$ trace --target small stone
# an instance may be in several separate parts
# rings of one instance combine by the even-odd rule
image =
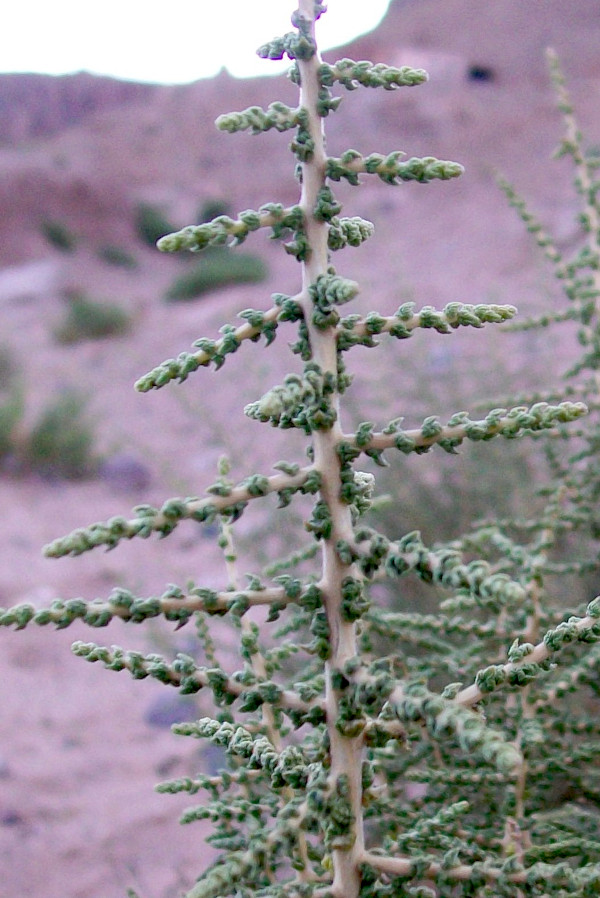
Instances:
[[[24,819],[18,811],[13,809],[9,809],[0,816],[0,825],[9,827],[21,825],[25,823]]]
[[[170,728],[173,724],[198,719],[198,710],[193,700],[187,699],[176,694],[160,695],[150,704],[144,714],[144,721],[152,726],[162,728]]]
[[[101,463],[99,470],[100,479],[117,492],[140,492],[146,490],[151,482],[151,473],[147,466],[133,455],[125,453],[117,453]]]

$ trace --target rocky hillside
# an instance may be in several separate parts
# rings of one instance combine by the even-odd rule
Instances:
[[[85,71],[74,74],[55,77],[38,74],[0,74],[0,119],[2,123],[0,142],[2,146],[17,145],[32,139],[47,137],[59,132],[65,128],[85,122],[93,113],[114,108],[131,102],[149,100],[156,91],[156,86],[91,75]]]
[[[226,195],[245,206],[265,200],[265,188],[286,202],[294,191],[280,135],[268,135],[260,140],[216,134],[210,124],[220,112],[253,104],[267,105],[274,98],[293,99],[293,90],[279,79],[234,80],[226,74],[182,86],[158,86],[117,81],[81,73],[72,76],[0,75],[0,112],[3,124],[0,146],[0,262],[7,266],[39,258],[49,250],[39,228],[46,219],[65,223],[87,240],[132,242],[132,208],[143,199],[160,204],[179,224],[191,220],[202,200]],[[467,165],[468,175],[458,191],[483,190],[476,203],[481,211],[491,199],[482,182],[489,179],[490,166],[499,166],[529,186],[533,195],[544,193],[546,206],[556,206],[539,161],[546,159],[557,139],[558,128],[543,61],[543,48],[552,43],[563,59],[582,120],[592,141],[598,139],[597,90],[600,77],[600,21],[595,0],[572,0],[566,13],[562,0],[544,0],[543,8],[518,0],[500,0],[474,7],[469,0],[393,0],[387,16],[378,29],[342,50],[352,57],[426,66],[432,81],[426,89],[402,92],[392,105],[387,96],[360,91],[347,98],[353,114],[344,121],[331,118],[331,149],[344,148],[348,139],[361,150],[402,148],[409,152],[455,156]],[[384,203],[402,204],[397,195]],[[462,228],[455,214],[453,232]],[[361,129],[349,127],[360,119]]]

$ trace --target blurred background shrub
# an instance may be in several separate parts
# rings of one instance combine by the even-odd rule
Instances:
[[[178,301],[195,299],[203,294],[232,284],[255,283],[264,281],[268,275],[267,265],[261,258],[253,254],[233,252],[226,247],[213,247],[204,251],[202,261],[193,268],[181,275],[172,283],[165,296],[166,301]]]
[[[162,210],[158,206],[148,203],[141,203],[137,208],[135,222],[136,231],[140,239],[147,245],[154,249],[157,241],[163,236],[169,233],[176,231],[178,228],[169,221]]]
[[[109,244],[100,247],[97,251],[98,258],[110,265],[133,270],[138,268],[138,262],[132,254],[118,245]]]
[[[209,198],[202,203],[198,211],[198,223],[205,223],[210,221],[217,217],[224,215],[230,215],[232,210],[229,202],[223,198]]]
[[[48,219],[44,219],[40,225],[41,232],[48,242],[55,248],[66,253],[73,252],[77,244],[77,239],[74,233],[64,224],[58,220]]]
[[[9,348],[0,345],[0,460],[14,451],[18,439],[17,435],[24,410],[24,391],[21,377]]]
[[[63,320],[53,332],[58,342],[67,344],[88,339],[98,339],[124,334],[131,328],[131,316],[126,311],[116,304],[107,302],[100,302],[87,298],[80,290],[66,290],[63,295],[68,304],[68,308]]]
[[[49,478],[61,478],[73,480],[82,479],[93,475],[97,471],[98,461],[93,454],[94,433],[85,408],[86,402],[84,397],[76,391],[67,390],[49,404],[29,434],[24,449],[25,461],[28,467]]]

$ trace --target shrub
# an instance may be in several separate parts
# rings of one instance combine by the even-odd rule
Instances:
[[[257,256],[247,253],[235,253],[226,248],[215,247],[206,253],[201,262],[177,278],[168,290],[165,297],[167,301],[177,301],[194,299],[206,293],[235,284],[254,283],[263,281],[268,275],[267,267],[264,261]]]
[[[7,399],[0,400],[0,459],[15,450],[15,436],[24,411],[24,406],[21,395],[16,392]]]
[[[61,251],[67,253],[73,252],[76,248],[77,244],[77,238],[73,232],[63,223],[57,220],[47,219],[41,222],[40,229],[43,235],[52,246]]]
[[[24,413],[24,393],[21,377],[10,351],[7,347],[0,346],[0,459],[16,450],[19,426]]]
[[[66,344],[88,339],[98,339],[125,334],[131,327],[131,317],[127,312],[115,304],[95,301],[87,298],[79,291],[68,291],[65,296],[68,303],[68,309],[64,320],[55,330],[56,339],[60,342]]]
[[[228,215],[231,211],[230,203],[225,198],[212,198],[203,202],[198,212],[198,223],[205,223],[222,215]]]
[[[95,472],[97,463],[93,453],[94,436],[92,427],[85,415],[85,400],[79,393],[69,391],[62,394],[48,406],[28,436],[25,452],[25,459],[28,465],[44,476],[53,478],[80,479],[90,476]]]
[[[138,236],[145,244],[153,248],[161,237],[174,230],[172,223],[168,220],[162,210],[154,204],[142,203],[136,209],[135,225]]]
[[[124,249],[117,245],[109,244],[98,248],[98,257],[103,261],[110,265],[132,270],[138,268],[138,263],[134,256]]]

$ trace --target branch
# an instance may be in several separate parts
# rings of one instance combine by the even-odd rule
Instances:
[[[398,876],[407,877],[417,874],[420,879],[434,878],[442,873],[454,880],[461,881],[482,877],[487,880],[492,881],[504,878],[511,882],[520,883],[527,881],[528,871],[522,870],[511,872],[506,872],[500,867],[494,867],[482,864],[460,864],[450,867],[444,867],[441,863],[435,862],[416,868],[418,862],[409,858],[383,856],[365,851],[361,857],[361,862],[383,872]]]
[[[598,236],[600,232],[600,217],[596,197],[597,184],[595,184],[594,169],[583,153],[581,144],[582,140],[569,94],[557,54],[554,50],[548,48],[547,59],[559,109],[562,114],[566,132],[557,155],[570,155],[575,165],[577,176],[574,186],[584,201],[584,225],[589,236],[588,242],[591,257],[597,259]]]
[[[373,153],[365,157],[357,151],[349,149],[338,158],[332,157],[327,159],[326,176],[332,180],[339,181],[343,178],[356,187],[360,184],[358,175],[362,173],[375,174],[387,184],[393,185],[403,182],[416,181],[420,183],[427,183],[434,179],[447,180],[460,176],[464,171],[463,166],[456,162],[440,160],[434,157],[412,158],[402,161],[406,154],[401,151],[394,151],[387,155]]]
[[[458,327],[465,326],[480,328],[486,323],[501,323],[514,317],[517,313],[517,309],[511,305],[484,304],[472,305],[455,302],[447,304],[441,312],[429,305],[414,313],[414,303],[404,303],[393,316],[385,317],[373,312],[363,318],[355,314],[341,319],[338,329],[338,349],[346,350],[357,344],[372,346],[376,345],[373,336],[382,333],[387,333],[399,339],[409,338],[417,328],[433,329],[440,333],[449,334]]]
[[[392,857],[379,855],[365,851],[361,856],[361,862],[379,871],[404,878],[410,877],[424,880],[442,877],[451,881],[467,881],[471,880],[475,883],[496,882],[504,882],[528,885],[528,894],[548,894],[547,890],[550,884],[554,887],[553,895],[557,887],[562,887],[561,894],[593,894],[593,890],[597,889],[600,876],[600,865],[596,863],[581,865],[574,869],[565,864],[537,862],[523,870],[515,856],[508,857],[502,866],[490,864],[489,862],[475,862],[471,864],[461,864],[454,861],[455,852],[449,852],[443,862],[428,861],[427,856],[412,860],[406,857]]]
[[[209,614],[221,614],[228,612],[241,617],[251,606],[283,606],[293,601],[301,604],[302,598],[290,599],[283,587],[229,591],[216,591],[194,586],[185,593],[177,587],[171,585],[161,597],[138,598],[126,589],[115,589],[107,600],[97,599],[89,601],[79,598],[64,601],[60,599],[54,600],[48,608],[37,608],[30,604],[21,604],[8,609],[0,609],[0,626],[14,626],[21,630],[31,622],[41,626],[53,624],[59,629],[67,628],[74,620],[80,620],[89,626],[97,628],[106,626],[116,617],[126,622],[141,623],[148,619],[163,615],[168,621],[177,621],[177,629],[185,625],[193,614],[200,611]]]
[[[99,661],[103,663],[105,668],[117,671],[128,670],[135,679],[155,678],[161,682],[178,688],[182,694],[192,694],[207,686],[212,690],[218,704],[225,696],[244,697],[251,701],[254,709],[265,702],[298,714],[309,715],[315,711],[324,709],[325,701],[316,699],[305,703],[295,692],[283,689],[271,681],[248,684],[228,675],[220,668],[206,668],[197,666],[190,656],[179,653],[171,664],[158,654],[143,655],[138,652],[126,651],[116,646],[109,648],[77,640],[72,647],[73,653],[92,663]]]
[[[293,744],[279,750],[266,735],[253,734],[240,725],[205,717],[193,722],[183,722],[175,725],[173,730],[176,735],[191,736],[210,740],[214,744],[225,749],[227,754],[244,760],[245,766],[251,770],[263,770],[270,779],[272,787],[278,791],[290,786],[295,789],[305,789],[310,778],[310,767],[300,747]]]
[[[233,133],[248,130],[253,134],[258,134],[274,128],[280,133],[305,124],[306,112],[301,108],[292,108],[281,102],[277,101],[270,104],[265,112],[260,106],[252,106],[240,112],[234,112],[221,115],[216,119],[215,124],[219,130]]]
[[[216,487],[227,493],[203,499],[195,498],[178,498],[167,500],[160,510],[147,505],[134,507],[135,518],[128,520],[123,517],[115,517],[104,523],[96,523],[87,528],[81,528],[45,546],[43,551],[45,556],[55,558],[78,555],[102,545],[112,549],[122,540],[136,537],[147,538],[153,533],[159,533],[162,538],[172,532],[181,521],[187,519],[199,522],[211,522],[219,513],[228,513],[238,518],[249,501],[280,490],[289,496],[289,491],[314,492],[318,489],[318,478],[313,466],[306,466],[293,475],[284,472],[271,476],[254,475],[232,488]]]
[[[172,780],[160,782],[155,787],[155,791],[159,793],[174,794],[185,792],[194,796],[199,790],[205,790],[215,794],[221,789],[226,789],[233,785],[240,785],[245,786],[259,778],[263,772],[259,769],[248,770],[244,766],[234,771],[227,771],[222,775],[216,775],[212,776],[200,774],[193,778],[187,776]]]
[[[454,453],[456,448],[466,439],[474,441],[488,440],[496,436],[512,439],[524,434],[554,429],[557,424],[570,422],[587,413],[588,409],[584,403],[567,401],[554,406],[541,402],[530,407],[520,406],[509,409],[494,409],[482,420],[472,421],[464,411],[456,414],[443,426],[437,417],[426,418],[421,428],[403,431],[401,424],[403,419],[394,419],[383,432],[373,433],[368,424],[362,425],[362,434],[344,435],[344,439],[338,445],[339,455],[354,457],[361,452],[376,455],[389,448],[396,448],[408,455],[412,452],[423,453],[436,444],[449,453]]]
[[[217,370],[223,365],[226,356],[237,351],[243,341],[248,340],[256,342],[263,334],[268,346],[275,338],[276,330],[280,322],[297,320],[303,316],[296,297],[292,298],[281,294],[274,294],[276,305],[264,312],[252,309],[244,310],[238,317],[246,318],[246,323],[235,328],[229,324],[220,329],[224,336],[215,341],[202,337],[193,344],[198,347],[198,352],[186,352],[179,354],[176,359],[169,359],[135,382],[135,389],[140,392],[146,392],[154,388],[158,389],[173,380],[185,381],[189,374],[201,367],[208,367],[212,362]]]
[[[592,643],[600,640],[600,597],[596,597],[587,607],[586,616],[582,618],[572,617],[546,633],[542,641],[534,646],[528,644],[512,646],[508,657],[514,656],[507,664],[491,666],[479,673],[474,684],[460,691],[453,700],[464,707],[476,705],[483,697],[501,686],[523,686],[544,670],[544,666],[554,653],[563,649],[574,642]]]
[[[343,58],[332,65],[325,63],[320,64],[318,72],[320,81],[323,86],[329,87],[338,82],[349,90],[354,90],[360,86],[371,87],[382,87],[387,90],[391,90],[404,86],[414,86],[424,83],[428,80],[427,72],[422,69],[416,69],[406,66],[398,68],[381,63],[375,64],[365,60],[357,62],[348,58]]]
[[[165,252],[176,252],[181,250],[200,251],[210,246],[223,246],[229,238],[233,238],[233,245],[239,245],[244,241],[250,232],[263,228],[272,228],[274,237],[279,237],[287,230],[295,231],[301,229],[303,224],[303,215],[299,206],[285,207],[281,204],[269,203],[260,207],[258,211],[248,210],[241,212],[236,220],[225,215],[219,216],[211,221],[198,225],[190,225],[177,232],[162,237],[157,244],[159,250]]]
[[[382,566],[387,577],[398,577],[412,571],[425,582],[437,584],[448,590],[465,594],[445,600],[440,607],[444,611],[462,610],[456,607],[455,602],[471,601],[481,607],[487,607],[497,614],[502,608],[520,606],[526,597],[526,592],[522,584],[488,562],[481,559],[465,562],[462,553],[456,549],[442,546],[432,550],[424,544],[418,531],[410,532],[397,541],[391,542],[376,531],[366,528],[357,532],[355,545],[348,547],[365,577],[370,579]],[[338,550],[346,548],[339,545]]]
[[[482,716],[451,698],[432,692],[422,683],[398,684],[389,695],[389,706],[401,722],[422,724],[433,739],[437,742],[442,742],[450,738],[454,738],[464,753],[470,756],[474,755],[481,759],[488,765],[493,765],[499,773],[512,776],[522,762],[521,752],[511,743],[507,742],[501,732],[489,726]]]

